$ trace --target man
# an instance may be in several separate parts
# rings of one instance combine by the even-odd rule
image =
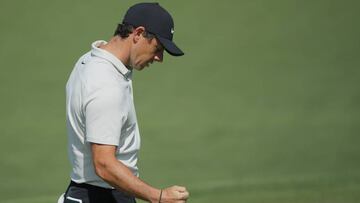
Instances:
[[[68,138],[68,146],[69,158],[72,166],[71,181],[63,197],[65,203],[122,203],[135,202],[135,197],[150,202],[176,203],[185,202],[190,195],[185,187],[173,186],[162,190],[149,185],[138,177],[137,154],[140,147],[140,135],[133,101],[132,84],[132,69],[141,70],[155,61],[162,62],[164,49],[173,56],[180,56],[184,54],[172,41],[174,30],[173,20],[169,13],[157,3],[141,3],[130,7],[124,17],[123,21],[117,28],[114,35],[109,42],[97,41],[92,44],[92,50],[80,58],[73,69],[66,86],[66,107]]]

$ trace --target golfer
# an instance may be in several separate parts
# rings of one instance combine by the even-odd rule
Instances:
[[[68,153],[72,168],[71,175],[71,181],[65,193],[59,201],[67,203],[134,203],[136,197],[149,202],[176,203],[186,202],[189,194],[185,187],[175,186],[163,189],[156,188],[146,183],[140,179],[137,164],[137,155],[140,148],[140,135],[133,100],[132,74],[134,69],[140,71],[154,62],[162,62],[164,49],[172,56],[180,56],[184,54],[173,42],[174,24],[171,15],[157,3],[139,3],[129,8],[121,24],[117,27],[114,35],[108,42],[100,40],[92,43],[91,50],[78,60],[68,80],[66,87],[66,110],[68,141]]]

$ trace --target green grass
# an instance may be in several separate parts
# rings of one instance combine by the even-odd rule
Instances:
[[[158,187],[164,187],[176,184],[187,186],[191,193],[189,202],[306,203],[343,203],[360,202],[360,136],[360,91],[359,87],[360,69],[359,55],[360,51],[359,3],[355,0],[335,1],[256,0],[242,1],[160,1],[173,15],[175,22],[175,41],[186,53],[185,57],[175,58],[165,55],[164,63],[155,65],[134,75],[135,100],[142,139],[139,167],[142,179]],[[76,59],[89,49],[91,42],[98,39],[108,39],[126,10],[134,1],[20,1],[1,0],[0,5],[0,93],[1,97],[0,114],[0,168],[1,172],[0,191],[1,203],[42,203],[55,202],[58,195],[64,191],[69,181],[69,164],[67,160],[65,117],[65,83]]]

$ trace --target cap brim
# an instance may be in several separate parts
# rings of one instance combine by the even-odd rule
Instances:
[[[171,55],[176,56],[180,56],[184,55],[183,51],[178,48],[175,44],[175,43],[170,40],[168,40],[168,39],[157,36],[157,38],[163,46],[166,51]]]

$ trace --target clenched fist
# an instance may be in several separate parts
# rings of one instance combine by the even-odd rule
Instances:
[[[189,193],[186,189],[185,187],[179,186],[174,186],[166,188],[162,191],[161,200],[158,202],[165,203],[185,203],[189,197]]]

